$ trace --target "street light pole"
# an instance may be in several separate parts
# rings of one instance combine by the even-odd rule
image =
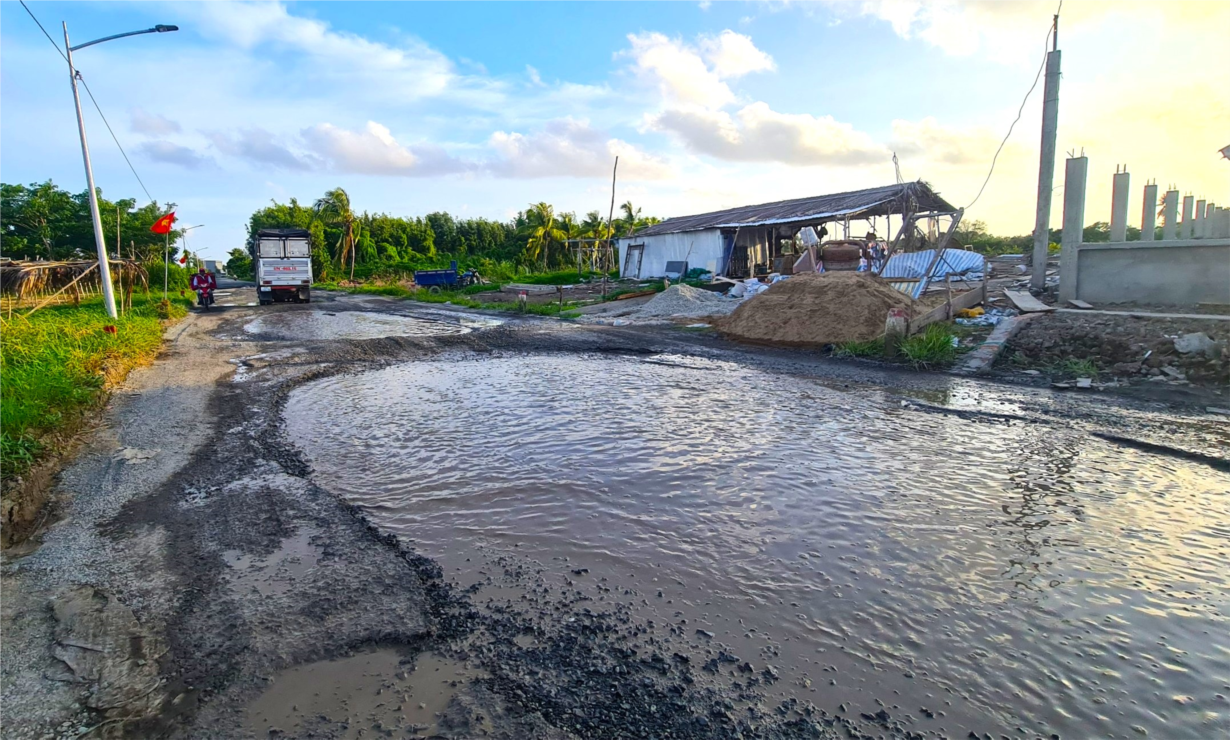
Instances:
[[[104,239],[86,133],[82,112],[77,81],[77,75],[72,58],[72,48],[69,41],[66,23],[63,23],[64,39],[77,118],[87,181],[89,202],[97,251],[100,279],[106,313],[113,319],[117,317],[108,259]]]
[[[177,26],[159,25],[149,29],[119,34],[84,43],[74,47],[70,44],[66,22],[62,23],[65,43],[66,59],[68,63],[87,181],[89,202],[95,238],[104,303],[108,316],[112,318],[117,317],[109,266],[92,169],[78,86],[78,74],[73,63],[73,51],[109,40],[147,33],[160,33],[179,30]]]

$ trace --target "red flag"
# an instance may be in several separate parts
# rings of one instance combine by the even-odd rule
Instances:
[[[188,254],[189,253],[185,252],[184,253],[179,260],[178,260],[181,265],[186,265],[186,264],[188,260]]]
[[[175,212],[171,212],[159,218],[152,226],[150,230],[154,233],[159,234],[167,234],[172,230],[172,226],[175,219]]]

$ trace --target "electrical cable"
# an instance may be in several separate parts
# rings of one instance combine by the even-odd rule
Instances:
[[[987,175],[977,195],[964,210],[969,210],[979,199],[983,193],[993,173],[999,155],[1009,139],[1016,124],[1020,121],[1025,106],[1031,94],[1035,90],[1045,66],[1048,53],[1047,49],[1052,35],[1056,29],[1054,21],[1047,33],[1044,43],[1044,55],[1034,81],[1024,97],[1016,117],[1010,126],[1007,133],[1001,142],[993,158]],[[1062,8],[1062,0],[1060,0],[1056,16]]]
[[[131,162],[94,97],[88,85],[78,71],[78,79],[80,79],[96,109],[133,174],[136,179],[152,204],[156,202],[144,184]]]
[[[63,51],[41,24],[23,0],[19,0],[22,6],[34,21],[63,59],[67,62],[67,58]]]
[[[119,149],[129,168],[140,185],[143,191],[152,203],[156,202],[144,184],[114,132],[80,71],[74,68],[77,78],[86,90],[90,99],[103,121],[109,133]],[[68,59],[64,52],[45,29],[23,0],[19,0],[22,6],[67,64]]]

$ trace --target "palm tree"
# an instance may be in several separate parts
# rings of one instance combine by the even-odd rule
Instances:
[[[341,230],[341,235],[335,249],[340,266],[344,267],[348,255],[350,259],[350,280],[353,282],[357,241],[356,226],[357,219],[352,209],[349,196],[344,189],[339,187],[326,192],[324,196],[316,201],[313,208],[316,216],[322,218]]]
[[[530,238],[527,244],[527,254],[531,262],[536,262],[538,255],[542,254],[544,272],[547,268],[547,259],[551,244],[564,240],[566,236],[557,226],[552,205],[543,202],[531,205],[526,214],[527,219],[531,226]]]
[[[558,226],[563,236],[563,241],[566,243],[583,236],[582,226],[576,221],[575,213],[568,212],[561,215],[558,219]],[[577,258],[578,269],[580,269],[580,252],[578,249]]]
[[[635,232],[642,208],[634,207],[631,201],[627,201],[619,207],[624,214],[624,222],[626,229],[625,236],[631,236]]]

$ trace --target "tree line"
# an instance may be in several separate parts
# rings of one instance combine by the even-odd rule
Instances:
[[[363,278],[380,273],[391,273],[442,266],[453,260],[495,279],[533,272],[576,267],[576,253],[569,241],[583,239],[604,239],[626,235],[661,220],[642,216],[641,209],[626,201],[609,224],[598,211],[591,211],[581,220],[572,212],[558,213],[546,202],[533,203],[507,222],[478,218],[458,219],[446,212],[434,212],[422,217],[400,217],[382,213],[357,212],[347,191],[335,187],[308,206],[293,198],[287,203],[274,202],[254,212],[249,220],[247,249],[232,249],[227,270],[241,276],[250,273],[250,254],[260,230],[271,228],[299,228],[309,230],[315,275],[320,279]]]
[[[0,255],[16,260],[46,260],[95,259],[97,254],[87,189],[75,194],[67,192],[50,181],[26,185],[0,184]],[[100,215],[107,252],[114,257],[117,253],[117,218],[119,223],[118,251],[119,257],[136,259],[145,262],[163,260],[165,237],[148,230],[158,218],[176,207],[175,203],[159,204],[154,201],[138,208],[136,198],[126,198],[115,201],[106,200],[98,189]],[[174,229],[170,235],[172,257],[179,251],[175,244],[182,233]]]

